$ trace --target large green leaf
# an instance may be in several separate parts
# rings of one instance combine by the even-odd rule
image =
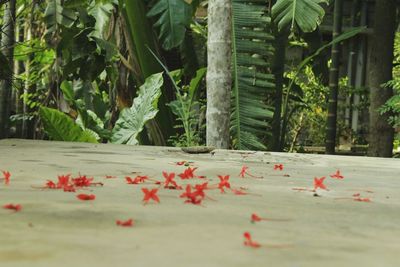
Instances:
[[[190,22],[192,17],[192,6],[183,0],[157,0],[156,4],[152,8],[148,13],[147,16],[151,17],[158,16],[158,19],[154,25],[154,26],[159,27],[159,38],[161,41],[164,49],[169,50],[180,45],[183,41],[185,36],[186,27],[190,26]]]
[[[311,32],[315,30],[317,26],[321,23],[325,13],[324,9],[321,7],[320,3],[330,3],[326,0],[279,0],[272,6],[272,16],[278,25],[279,30],[285,28],[290,25],[292,31],[296,24],[303,32]]]
[[[271,20],[267,13],[266,5],[257,0],[233,0],[233,74],[234,84],[232,94],[232,107],[231,132],[234,147],[241,150],[256,149],[265,149],[262,139],[266,136],[270,121],[273,114],[272,107],[266,104],[268,94],[274,91],[274,78],[270,71],[270,57],[273,53],[272,41],[274,40],[270,28]]]
[[[61,0],[47,0],[47,7],[45,11],[44,17],[46,24],[47,30],[46,35],[54,34],[57,30],[60,25],[64,26],[68,28],[72,26],[77,19],[77,15],[73,10],[68,8],[64,8],[62,4],[61,5]]]
[[[119,144],[125,144],[136,145],[139,143],[137,139],[138,135],[143,129],[146,123],[147,122],[155,117],[158,111],[157,107],[159,99],[161,95],[161,88],[163,84],[162,72],[149,76],[139,90],[138,95],[133,101],[132,107],[123,109],[115,125],[111,139],[111,142]]]
[[[97,143],[96,138],[88,131],[81,129],[79,125],[74,122],[70,117],[63,113],[55,109],[44,107],[40,107],[39,113],[43,123],[45,132],[48,134],[51,139],[58,141],[67,141],[84,142]]]
[[[114,8],[113,4],[109,3],[95,3],[90,6],[88,10],[88,14],[95,18],[96,22],[94,27],[94,31],[90,35],[98,38],[102,38],[104,30],[108,24],[110,20],[111,15]]]

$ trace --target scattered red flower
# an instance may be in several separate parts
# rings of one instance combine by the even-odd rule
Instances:
[[[254,212],[251,216],[251,221],[252,223],[262,221],[263,219],[256,214]]]
[[[198,188],[196,191],[192,192],[191,189],[192,189],[191,185],[187,185],[186,187],[186,191],[180,195],[180,198],[186,198],[188,199],[184,202],[187,203],[189,203],[197,205],[200,205],[204,197],[203,198],[204,193],[201,189],[199,192]]]
[[[332,178],[338,179],[342,179],[345,177],[341,175],[340,170],[337,170],[336,173],[335,173],[329,176]]]
[[[133,219],[129,219],[125,221],[117,220],[116,223],[117,225],[123,227],[132,227],[134,222],[133,223]]]
[[[156,202],[159,203],[160,201],[158,195],[157,197],[157,193],[158,189],[157,188],[153,189],[150,190],[146,188],[142,188],[142,191],[144,194],[143,202],[146,204],[152,199]]]
[[[92,185],[92,182],[94,178],[87,178],[86,175],[80,175],[76,178],[72,178],[72,182],[74,186],[79,187],[88,187]]]
[[[314,190],[318,189],[319,188],[326,190],[327,190],[327,188],[325,184],[323,183],[326,177],[323,177],[319,178],[315,177],[314,180]]]
[[[148,179],[150,178],[147,176],[136,176],[133,180],[131,177],[127,176],[128,177],[125,177],[127,184],[139,184],[143,183]]]
[[[262,178],[262,175],[261,177],[259,176],[255,176],[251,174],[247,171],[250,168],[246,166],[243,166],[239,174],[239,177],[244,178],[246,174],[251,177],[256,178]]]
[[[50,180],[49,179],[45,185],[45,188],[54,189],[56,189],[56,184],[52,181]]]
[[[275,164],[274,166],[274,170],[278,170],[282,171],[284,167],[283,164]]]
[[[7,185],[9,184],[11,175],[9,171],[5,171],[3,170],[2,172],[4,176],[4,180],[6,185]]]
[[[16,212],[20,211],[22,208],[23,207],[19,204],[7,204],[3,206],[4,209],[8,209],[13,210]]]
[[[223,176],[219,175],[218,176],[219,180],[220,178],[220,184],[219,182],[218,187],[221,191],[221,193],[225,193],[224,188],[224,187],[230,189],[231,187],[229,181],[230,176],[228,175]]]
[[[167,172],[163,171],[162,173],[165,179],[164,188],[175,189],[182,189],[182,187],[177,184],[175,180],[174,182],[175,174],[176,173],[172,173],[174,172],[168,174]]]
[[[185,169],[184,172],[178,175],[181,179],[190,179],[195,177],[194,172],[197,168],[198,167],[193,168],[189,167]]]
[[[181,166],[186,164],[188,162],[186,161],[179,161],[181,162],[176,162],[176,165]]]
[[[67,174],[69,175],[59,175],[58,178],[57,188],[64,188],[64,187],[69,185],[69,180],[71,176],[71,174]]]
[[[262,246],[258,243],[252,240],[251,236],[249,232],[245,232],[244,234],[245,242],[244,240],[244,245],[247,246],[255,248],[258,248]]]
[[[97,197],[93,194],[89,194],[91,195],[85,194],[78,194],[77,197],[78,199],[86,201],[89,200],[93,200]]]

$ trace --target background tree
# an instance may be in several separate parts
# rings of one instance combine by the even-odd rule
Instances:
[[[7,61],[9,71],[13,69],[13,55],[15,39],[15,33],[14,35],[15,26],[16,0],[10,0],[5,6],[3,25],[1,28],[1,41],[0,45],[1,51]],[[8,137],[8,130],[11,102],[12,78],[12,70],[6,76],[4,80],[0,80],[0,139]]]
[[[380,157],[392,157],[394,130],[388,121],[390,114],[386,113],[381,115],[379,109],[393,94],[393,90],[390,86],[386,87],[382,87],[382,85],[392,79],[394,41],[396,26],[396,0],[377,0],[375,6],[373,33],[371,37],[371,46],[369,56],[369,66],[368,73],[370,92],[370,103],[369,142],[368,155]]]
[[[232,82],[231,69],[231,61],[232,49],[231,45],[232,29],[232,8],[231,0],[210,0],[208,3],[208,53],[207,82],[207,145],[227,149],[229,148],[230,140],[229,130],[230,120],[230,95]]]

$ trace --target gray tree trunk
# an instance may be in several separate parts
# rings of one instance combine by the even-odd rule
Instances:
[[[393,58],[394,40],[396,24],[396,0],[377,0],[375,5],[374,26],[374,31],[371,40],[371,47],[369,55],[369,66],[368,73],[370,92],[370,111],[369,143],[368,156],[391,157],[393,148],[394,129],[388,122],[389,114],[381,115],[378,110],[393,94],[392,88],[382,88],[382,84],[392,79]]]
[[[2,34],[0,46],[3,54],[7,59],[10,65],[10,69],[13,70],[13,49],[15,41],[15,22],[16,0],[10,0],[5,6],[4,16],[3,21],[3,25],[1,29]],[[0,139],[8,137],[9,127],[9,122],[11,99],[12,79],[12,75],[9,75],[6,79],[0,82]]]
[[[208,4],[208,56],[207,81],[207,133],[207,145],[225,149],[229,148],[230,138],[229,130],[230,122],[230,114],[231,88],[232,80],[231,76],[232,32],[232,7],[231,0],[210,0]]]

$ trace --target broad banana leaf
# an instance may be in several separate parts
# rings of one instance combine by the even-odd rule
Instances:
[[[278,26],[278,29],[281,30],[285,28],[290,25],[292,31],[296,25],[304,32],[311,32],[315,30],[317,26],[321,23],[325,13],[324,9],[319,5],[322,3],[329,4],[328,0],[279,0],[272,6],[272,16]]]
[[[154,26],[159,28],[159,37],[165,50],[169,50],[180,45],[183,41],[185,37],[186,28],[189,27],[192,17],[192,6],[183,0],[157,0],[155,4],[147,14],[148,17],[153,17],[157,16],[158,20],[155,22]]]

